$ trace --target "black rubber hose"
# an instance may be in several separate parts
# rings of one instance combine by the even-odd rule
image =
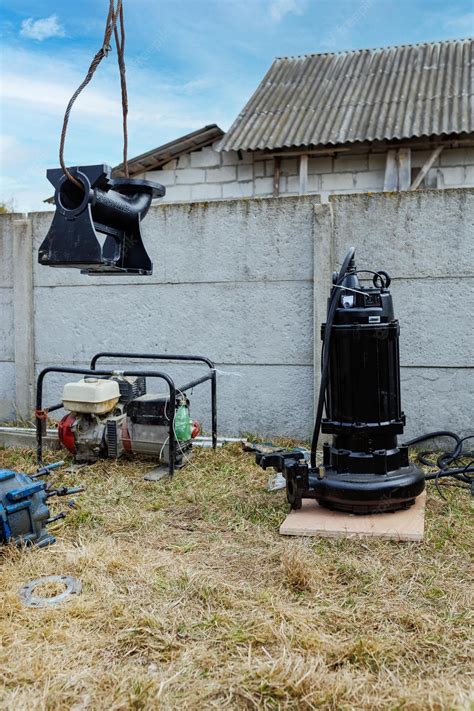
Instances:
[[[339,294],[339,290],[337,287],[341,285],[347,273],[348,268],[354,257],[355,253],[355,248],[351,248],[347,253],[341,267],[336,284],[332,288],[330,295],[325,330],[322,353],[321,377],[315,423],[312,437],[310,463],[312,468],[316,468],[316,454],[324,406],[328,375],[329,359],[331,337],[332,327],[337,306]]]

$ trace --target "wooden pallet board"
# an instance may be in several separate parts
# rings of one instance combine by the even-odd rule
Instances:
[[[294,536],[339,537],[352,538],[362,536],[367,536],[399,541],[422,541],[424,534],[424,521],[426,492],[422,492],[412,507],[393,513],[385,513],[365,515],[357,515],[334,511],[321,507],[313,499],[305,499],[301,509],[291,511],[280,526],[280,534]]]

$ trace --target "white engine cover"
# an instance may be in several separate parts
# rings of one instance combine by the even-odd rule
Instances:
[[[107,413],[113,410],[119,401],[120,395],[119,385],[117,381],[109,379],[102,379],[90,377],[86,377],[76,382],[71,382],[64,385],[62,400],[64,408],[73,412],[93,414],[102,414]]]

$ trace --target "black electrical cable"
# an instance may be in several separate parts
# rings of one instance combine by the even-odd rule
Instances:
[[[337,281],[333,286],[330,295],[326,322],[322,353],[321,378],[314,430],[312,439],[310,459],[311,467],[316,468],[316,456],[318,441],[326,395],[329,361],[329,357],[332,327],[339,297],[339,290],[337,287],[341,285],[347,273],[355,254],[355,248],[351,248],[347,253],[345,257],[338,275]]]
[[[474,439],[474,435],[468,435],[462,438],[455,433],[441,430],[425,434],[415,438],[405,443],[406,446],[411,446],[440,437],[448,438],[455,441],[455,445],[452,451],[447,450],[442,452],[437,458],[436,463],[428,459],[427,456],[434,454],[434,450],[425,450],[417,454],[417,461],[425,466],[438,467],[437,471],[425,474],[425,480],[434,480],[439,493],[444,498],[439,488],[438,483],[441,478],[451,477],[462,483],[468,484],[474,494],[474,477],[468,474],[474,474],[474,460],[463,466],[448,466],[456,462],[465,457],[471,454],[463,451],[463,443],[470,439]]]

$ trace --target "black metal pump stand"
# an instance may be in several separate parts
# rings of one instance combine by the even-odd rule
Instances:
[[[397,445],[397,436],[403,432],[405,416],[401,408],[399,352],[399,323],[394,317],[392,298],[389,291],[390,277],[384,272],[373,272],[372,286],[361,286],[352,250],[347,254],[340,272],[333,275],[333,284],[328,303],[327,322],[322,325],[321,334],[323,343],[321,383],[311,456],[311,467],[306,463],[301,452],[278,452],[267,455],[257,455],[257,461],[263,468],[272,467],[283,473],[286,479],[287,497],[293,509],[301,508],[303,498],[313,498],[326,507],[361,514],[390,511],[409,507],[424,488],[424,475],[408,458],[408,447]],[[323,444],[323,463],[316,467],[316,450],[320,430],[332,436],[332,443]],[[323,408],[327,418],[322,419]]]

